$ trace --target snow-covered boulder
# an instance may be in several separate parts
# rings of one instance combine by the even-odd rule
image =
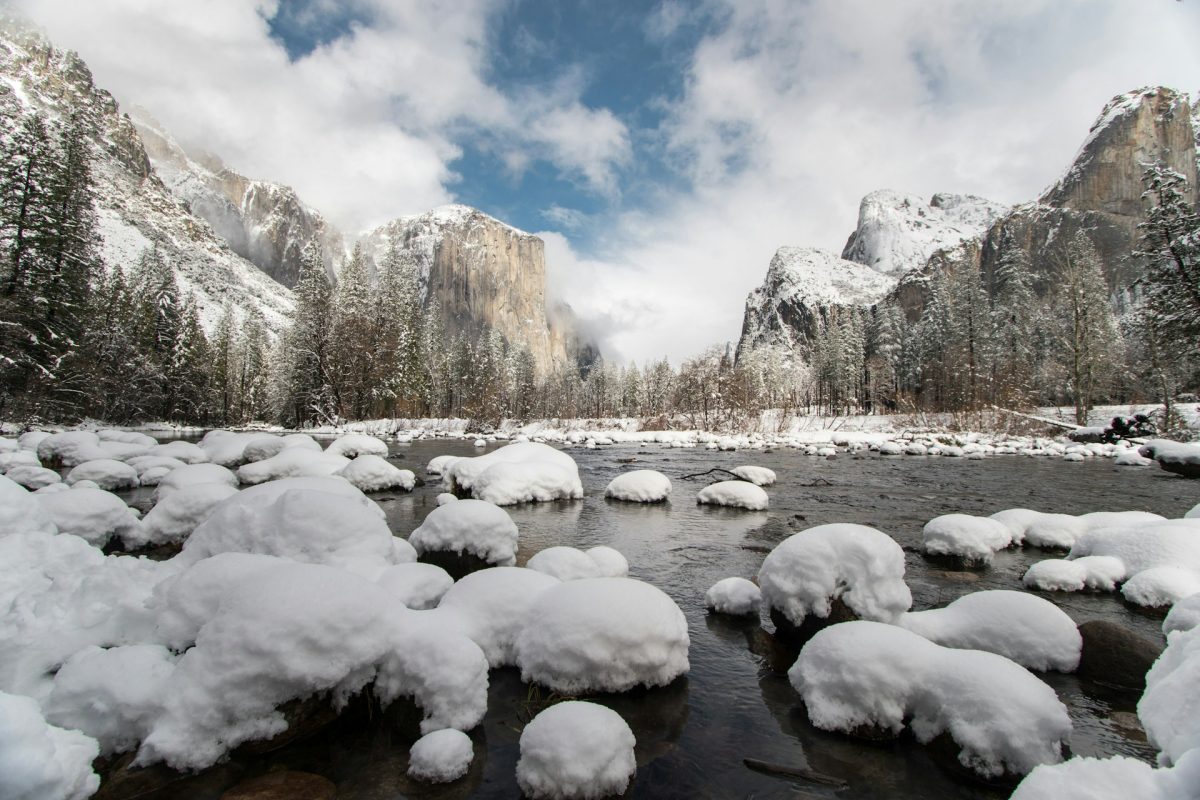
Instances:
[[[430,460],[426,467],[427,473],[433,475],[441,475],[452,463],[460,458],[459,456],[449,455],[439,455]]]
[[[1005,590],[987,590],[962,596],[943,608],[903,614],[898,621],[899,625],[939,645],[959,649],[982,650],[1004,656],[1027,668],[1042,671],[1072,672],[1078,666],[1082,641],[1078,630],[1072,619],[1051,602],[1030,594]]]
[[[82,480],[90,480],[103,490],[110,491],[137,487],[139,484],[136,470],[124,462],[108,459],[96,459],[81,463],[70,470],[65,479],[66,483],[73,485]]]
[[[51,516],[40,503],[42,495],[35,496],[24,487],[4,476],[0,476],[0,538],[14,534],[37,532],[54,534],[58,529]]]
[[[21,434],[18,438],[18,444],[21,449],[31,451],[36,453],[41,442],[53,434],[47,431],[33,430]]]
[[[358,456],[366,454],[384,457],[388,456],[388,447],[386,443],[375,437],[363,434],[346,434],[335,440],[326,448],[325,452],[330,455],[337,455],[352,459]]]
[[[375,582],[402,602],[406,607],[416,610],[423,610],[436,607],[441,599],[454,584],[453,578],[443,569],[435,565],[417,562],[407,562],[393,565],[385,569],[375,578]]]
[[[1200,590],[1200,520],[1182,519],[1123,524],[1097,528],[1082,535],[1068,554],[1068,559],[1075,560],[1085,556],[1107,556],[1119,560],[1125,568],[1126,581],[1121,591],[1129,602],[1150,606],[1167,605]]]
[[[446,505],[459,499],[456,495],[448,492],[441,492],[436,497],[436,502],[438,506]]]
[[[847,732],[866,727],[898,734],[907,724],[919,741],[925,743],[946,732],[960,748],[959,762],[986,778],[996,778],[1006,773],[1022,776],[1039,764],[1056,763],[1062,758],[1062,744],[1070,737],[1071,723],[1066,709],[1049,686],[1007,658],[982,651],[944,648],[900,627],[867,621],[854,621],[832,626],[817,633],[805,646],[788,674],[792,685],[802,696],[810,721],[820,729]]]
[[[619,552],[611,548],[601,546],[588,551],[582,551],[576,548],[564,546],[554,546],[541,551],[533,556],[526,564],[527,568],[548,574],[564,581],[600,577],[625,577],[628,573],[628,563]]]
[[[0,692],[0,796],[6,800],[84,800],[96,792],[100,784],[100,777],[92,770],[92,762],[98,755],[98,742],[78,731],[65,729],[48,724],[35,701],[27,697]]]
[[[0,473],[6,474],[12,470],[24,467],[40,467],[41,463],[36,454],[27,450],[17,450],[13,451],[0,453]]]
[[[718,613],[734,615],[758,615],[762,600],[762,593],[758,586],[748,580],[738,577],[730,577],[718,581],[706,592],[705,601],[707,608]]]
[[[1200,683],[1200,627],[1169,633],[1167,647],[1147,674],[1145,691],[1136,709],[1146,731],[1148,740],[1160,750],[1159,763],[1164,766],[1179,764],[1190,751],[1200,756],[1200,696],[1195,689]]]
[[[1173,606],[1164,619],[1162,627],[1163,634],[1168,637],[1171,632],[1190,630],[1200,626],[1200,593],[1196,593],[1179,601]]]
[[[1142,570],[1131,576],[1121,587],[1121,593],[1126,600],[1140,606],[1155,608],[1171,606],[1176,602],[1200,591],[1200,574],[1195,569],[1165,565]]]
[[[300,447],[282,449],[278,454],[263,460],[246,464],[237,469],[237,478],[241,483],[255,485],[284,478],[307,477],[325,477],[335,475],[346,467],[350,463],[349,459],[339,455],[316,451]]]
[[[176,491],[187,490],[193,487],[206,484],[220,484],[235,488],[239,485],[237,477],[229,468],[209,463],[199,463],[175,468],[160,479],[154,493],[156,500],[160,501]]]
[[[105,490],[75,486],[70,491],[36,495],[36,500],[55,525],[60,533],[78,536],[96,547],[102,547],[114,538],[130,542],[138,540],[139,519],[136,512],[120,498]]]
[[[561,583],[557,578],[530,569],[513,567],[494,567],[473,572],[453,584],[442,597],[435,613],[440,624],[460,630],[481,648],[492,668],[516,665],[516,639],[526,625],[532,607],[545,592]]]
[[[194,464],[207,462],[209,458],[208,454],[197,444],[181,440],[175,440],[169,442],[158,444],[150,448],[146,455],[151,456],[173,458],[185,464]]]
[[[263,434],[254,432],[240,433],[217,429],[207,432],[197,444],[206,454],[210,462],[226,467],[237,467],[245,462],[244,450],[247,445],[253,441],[263,438]]]
[[[279,556],[301,562],[331,565],[372,575],[397,562],[400,553],[379,507],[351,485],[339,479],[286,479],[246,489],[220,502],[194,531],[175,560],[186,565],[222,552],[254,553]]]
[[[605,489],[604,496],[613,499],[633,502],[652,503],[668,501],[671,490],[671,483],[669,478],[660,472],[653,470],[641,469],[623,473],[615,477]]]
[[[132,458],[125,462],[136,470],[140,486],[156,486],[167,474],[175,469],[186,466],[185,462],[175,458],[166,456],[145,455]]]
[[[736,480],[718,482],[705,487],[697,494],[697,504],[705,504],[739,508],[755,511],[767,510],[769,503],[768,494],[758,486],[747,481]]]
[[[469,737],[464,733],[455,729],[447,728],[427,734],[414,743],[410,751],[410,761],[407,774],[414,779],[430,783],[445,783],[454,781],[466,775],[473,760],[473,745]]]
[[[92,431],[69,431],[50,435],[42,439],[37,445],[37,456],[41,463],[52,466],[58,464],[64,467],[72,467],[89,460],[112,458],[111,454],[100,446],[100,438]]]
[[[1016,788],[1009,800],[1127,800],[1132,797],[1147,800],[1189,800],[1194,796],[1188,788],[1200,784],[1200,752],[1187,759],[1187,763],[1173,769],[1155,768],[1143,761],[1129,757],[1096,758],[1077,757],[1058,764],[1037,766]]]
[[[829,618],[834,600],[840,600],[859,618],[891,623],[912,606],[911,594],[904,580],[904,553],[900,546],[889,536],[873,528],[855,524],[828,524],[814,527],[792,535],[776,546],[764,560],[757,577],[763,598],[768,606],[781,612],[792,625],[800,626],[809,614],[821,619]]]
[[[510,566],[516,563],[515,555],[518,542],[518,528],[505,511],[497,505],[480,500],[461,500],[456,502],[437,507],[427,515],[421,526],[412,532],[408,540],[419,554],[434,552],[466,554],[476,556],[490,565]]]
[[[247,442],[242,451],[243,460],[250,463],[261,461],[274,456],[286,449],[295,447],[315,452],[322,452],[322,446],[308,434],[291,434],[286,436],[264,435]]]
[[[1156,439],[1149,442],[1139,448],[1138,454],[1146,458],[1151,458],[1158,462],[1161,468],[1170,472],[1193,478],[1200,477],[1200,444],[1194,443],[1182,443],[1169,440]]]
[[[594,578],[562,583],[542,593],[529,610],[526,624],[517,639],[516,653],[523,680],[535,682],[565,694],[593,692],[622,692],[639,685],[649,687],[666,685],[689,670],[687,622],[672,599],[653,586],[628,578]]]
[[[1023,583],[1026,587],[1046,591],[1081,591],[1085,590],[1114,591],[1117,584],[1125,579],[1125,565],[1118,559],[1106,556],[1087,556],[1072,560],[1060,559],[1050,559],[1032,564],[1023,577]]]
[[[237,489],[225,483],[202,483],[173,491],[158,501],[143,518],[135,542],[126,536],[126,543],[142,545],[159,545],[184,541],[212,512],[220,503],[237,494]]]
[[[121,443],[146,448],[157,446],[160,442],[152,436],[134,431],[111,429],[102,429],[97,432],[97,436],[101,443]]]
[[[1118,453],[1113,460],[1114,466],[1131,467],[1144,467],[1153,466],[1157,463],[1154,459],[1143,457],[1135,448],[1127,448]]]
[[[777,478],[775,472],[767,468],[749,465],[736,467],[730,471],[742,480],[750,482],[757,486],[766,486],[774,484]]]
[[[36,490],[62,481],[61,475],[56,471],[38,466],[16,466],[5,472],[4,476],[30,490]]]
[[[938,556],[953,556],[961,558],[964,562],[990,564],[995,552],[1012,545],[1012,534],[1006,525],[993,519],[962,514],[948,514],[934,518],[925,524],[922,534],[922,546],[926,554]]]
[[[416,482],[416,476],[412,471],[398,468],[380,456],[372,454],[363,454],[354,458],[344,467],[335,474],[345,479],[364,492],[377,491],[397,488],[411,492]]]
[[[627,723],[614,711],[606,707],[583,701],[568,701],[553,705],[538,714],[523,730],[519,741],[520,757],[517,767],[517,781],[524,795],[532,800],[590,800],[623,794],[636,771],[635,738]]]
[[[534,442],[514,442],[484,455],[472,458],[460,458],[443,465],[443,484],[447,490],[454,492],[468,491],[476,498],[500,505],[582,498],[583,490],[575,461],[569,454],[545,444]]]

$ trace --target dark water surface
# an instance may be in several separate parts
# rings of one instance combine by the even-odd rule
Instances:
[[[955,570],[916,553],[923,523],[943,513],[988,514],[1011,506],[1075,514],[1100,510],[1143,510],[1179,517],[1200,500],[1200,485],[1154,469],[1116,468],[1106,458],[1071,464],[1057,460],[1004,455],[983,460],[843,454],[831,459],[801,455],[792,450],[723,452],[648,446],[569,450],[578,462],[586,496],[581,501],[519,506],[507,509],[520,528],[519,564],[551,545],[612,546],[628,557],[631,576],[650,582],[670,595],[686,614],[691,638],[689,675],[662,689],[591,698],[615,708],[630,724],[637,739],[638,770],[628,798],[1001,798],[1011,790],[983,786],[954,773],[953,760],[907,738],[880,745],[814,729],[785,674],[797,654],[775,641],[768,620],[744,622],[705,613],[704,593],[719,578],[754,577],[767,551],[793,532],[823,523],[852,522],[874,526],[894,537],[907,551],[907,577],[916,610],[942,605],[968,592],[994,588],[1017,589],[1028,565],[1056,554],[1033,549],[1002,551],[988,570]],[[515,776],[520,729],[549,699],[522,683],[515,669],[492,671],[488,715],[472,736],[476,744],[475,764],[467,777],[446,787],[424,787],[405,778],[408,748],[417,736],[415,721],[356,707],[315,736],[268,754],[236,754],[230,763],[143,797],[216,797],[236,780],[281,767],[320,773],[338,785],[338,799],[369,800],[395,798],[518,798]],[[1088,756],[1126,755],[1154,761],[1135,717],[1136,695],[1114,693],[1066,674],[1042,676],[1058,693],[1074,720],[1073,753]],[[679,480],[682,475],[744,464],[770,467],[779,475],[768,512],[751,512],[696,506],[695,493],[713,479]],[[1161,617],[1133,609],[1116,595],[1044,593],[1078,622],[1107,618],[1161,642]],[[673,478],[671,503],[650,507],[604,500],[603,488],[620,471],[653,468]],[[407,536],[436,505],[437,478],[412,492],[376,494],[396,535]],[[394,462],[425,477],[424,466],[437,454],[478,455],[485,451],[462,441],[439,440],[392,446]],[[842,790],[754,771],[742,765],[744,757],[815,770],[847,782]]]

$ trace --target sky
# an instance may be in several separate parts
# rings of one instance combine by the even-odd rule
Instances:
[[[1114,95],[1148,84],[1200,91],[1200,0],[667,0],[616,2],[597,0],[169,0],[3,0],[41,25],[56,45],[76,49],[120,103],[143,106],[184,144],[204,148],[247,176],[292,185],[304,200],[349,234],[448,202],[464,202],[545,239],[549,292],[569,302],[609,359],[645,361],[668,356],[674,363],[739,336],[746,294],[761,282],[777,247],[807,245],[841,252],[864,194],[883,187],[927,197],[938,191],[972,194],[1013,204],[1033,199],[1065,170],[1101,108]]]

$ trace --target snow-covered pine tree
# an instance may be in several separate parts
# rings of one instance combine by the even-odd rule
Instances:
[[[1026,405],[1031,399],[1036,362],[1040,356],[1035,350],[1036,324],[1038,303],[1033,290],[1032,268],[1026,251],[1009,242],[1003,248],[994,276],[994,290],[992,298],[992,323],[995,334],[993,345],[993,383],[997,402],[1007,407]]]
[[[333,397],[331,368],[332,294],[320,246],[314,241],[305,247],[302,253],[297,283],[294,289],[295,303],[291,325],[285,335],[281,358],[286,374],[283,402],[287,407],[283,415],[298,425],[315,420],[330,421],[337,415],[337,409]]]
[[[1187,185],[1183,176],[1160,162],[1147,166],[1143,176],[1146,217],[1138,226],[1140,235],[1135,255],[1146,260],[1146,271],[1141,283],[1149,320],[1155,325],[1189,343],[1194,351],[1200,341],[1200,213],[1185,200]]]
[[[331,352],[335,395],[340,402],[339,414],[354,419],[364,419],[370,407],[375,383],[376,348],[374,323],[375,311],[365,253],[357,244],[340,271],[333,297]]]
[[[1086,233],[1077,232],[1058,257],[1056,304],[1061,314],[1060,343],[1074,404],[1077,424],[1085,425],[1096,395],[1102,391],[1117,362],[1119,339],[1100,256]]]

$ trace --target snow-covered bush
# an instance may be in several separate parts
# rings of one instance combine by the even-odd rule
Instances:
[[[398,488],[411,492],[415,485],[416,477],[412,471],[398,468],[380,456],[372,454],[363,454],[356,457],[335,474],[345,479],[364,492],[381,491],[387,489]]]
[[[429,552],[465,553],[475,556],[492,565],[509,566],[514,565],[518,538],[517,526],[503,509],[494,504],[480,500],[462,500],[436,507],[407,539],[420,555]]]
[[[763,562],[757,577],[764,601],[798,627],[809,614],[823,619],[829,617],[833,601],[839,599],[860,618],[891,623],[911,607],[912,598],[904,579],[904,553],[900,546],[889,536],[873,528],[855,524],[828,524],[814,527],[792,535],[776,546]]]
[[[671,490],[671,483],[668,477],[655,470],[641,469],[623,473],[615,477],[605,489],[604,496],[613,499],[633,502],[652,503],[668,501]]]
[[[738,577],[730,577],[718,581],[706,592],[705,599],[706,607],[718,613],[736,615],[757,615],[760,609],[762,598],[761,589],[751,581]]]
[[[538,714],[524,729],[520,738],[520,757],[517,767],[517,781],[524,795],[532,800],[592,800],[624,793],[636,771],[635,738],[627,723],[615,712],[603,706],[583,701],[568,701],[553,705]]]
[[[472,458],[459,458],[442,465],[443,484],[448,491],[469,491],[473,497],[500,505],[510,505],[525,502],[542,502],[563,499],[577,499],[584,495],[575,460],[564,452],[545,444],[534,442],[514,442],[484,455]]]
[[[525,626],[517,638],[516,654],[523,680],[535,682],[566,694],[627,690],[640,685],[650,687],[665,685],[689,670],[687,621],[673,600],[654,586],[627,578],[594,578],[562,583],[543,592],[530,607]]]
[[[1060,762],[1063,744],[1071,734],[1071,719],[1053,689],[1007,658],[988,652],[944,648],[902,628],[869,621],[853,621],[824,628],[807,643],[788,674],[793,687],[802,695],[810,721],[820,729],[849,732],[862,727],[877,728],[897,735],[907,724],[923,744],[946,732],[960,748],[959,761],[989,779],[1007,773],[1024,775],[1039,764]]]
[[[697,503],[740,508],[757,511],[768,509],[769,499],[767,493],[758,486],[747,481],[735,480],[718,482],[705,487],[697,494]]]

